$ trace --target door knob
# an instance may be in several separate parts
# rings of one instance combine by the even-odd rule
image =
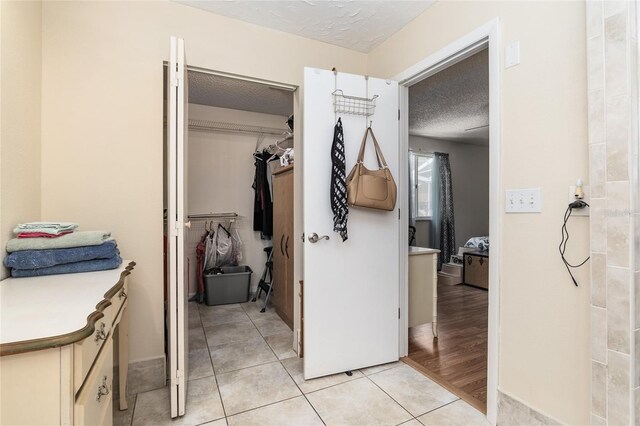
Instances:
[[[329,240],[330,238],[330,237],[326,235],[319,237],[317,233],[311,233],[308,238],[309,242],[314,243],[316,243],[321,240]]]

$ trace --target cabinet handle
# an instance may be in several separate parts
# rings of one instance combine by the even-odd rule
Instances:
[[[289,257],[288,248],[289,237],[288,235],[285,243],[285,251],[287,259],[291,258]]]
[[[107,382],[107,376],[104,376],[103,379],[102,383],[98,388],[97,396],[96,397],[96,401],[100,402],[102,397],[108,395],[110,392],[106,382]]]
[[[124,287],[123,287],[120,292],[118,296],[121,301],[123,299],[126,298],[127,294],[125,291]]]
[[[95,341],[97,345],[99,345],[101,340],[106,340],[105,326],[106,326],[104,322],[101,322],[100,328],[96,331],[96,335],[94,341]]]
[[[282,256],[284,256],[283,245],[284,234],[282,234],[280,244],[280,248]]]

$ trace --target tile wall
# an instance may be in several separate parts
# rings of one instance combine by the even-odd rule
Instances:
[[[587,1],[587,52],[591,209],[591,356],[592,360],[591,405],[592,425],[640,425],[640,370],[638,358],[640,354],[640,225],[638,170],[638,80],[637,6],[635,1]]]

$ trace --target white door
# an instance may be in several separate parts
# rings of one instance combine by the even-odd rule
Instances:
[[[171,417],[181,416],[185,414],[188,341],[187,322],[188,281],[186,276],[188,269],[185,261],[186,227],[190,225],[187,221],[186,207],[187,203],[187,174],[185,169],[187,154],[187,122],[188,88],[184,40],[171,36],[170,58],[168,72],[168,154],[168,227],[169,231],[168,248],[168,272],[169,280],[168,303],[169,341],[169,372],[171,403]]]
[[[399,205],[391,212],[350,207],[348,222],[348,240],[343,243],[338,233],[333,232],[333,218],[330,201],[331,150],[335,119],[340,116],[343,122],[346,160],[346,174],[354,166],[363,135],[370,122],[394,178],[398,182],[399,159],[398,122],[398,87],[396,82],[338,72],[337,79],[332,71],[305,68],[304,81],[303,151],[304,227],[305,236],[304,249],[304,375],[306,379],[347,371],[398,360],[399,272]],[[333,92],[338,88],[346,95],[370,98],[377,94],[375,113],[368,118],[361,115],[335,114]],[[364,163],[370,168],[377,167],[372,143],[369,138]],[[308,240],[312,233],[331,238],[313,243]]]

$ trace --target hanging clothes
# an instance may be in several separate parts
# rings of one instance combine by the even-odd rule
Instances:
[[[205,241],[208,237],[208,232],[205,232],[196,247],[197,269],[197,291],[195,297],[195,301],[199,303],[203,303],[205,294],[204,279],[205,246]]]
[[[219,223],[216,235],[215,244],[216,257],[215,266],[218,267],[227,266],[232,264],[233,246],[233,241],[232,236],[228,229]]]
[[[339,233],[344,243],[348,238],[347,227],[348,215],[349,211],[347,193],[345,159],[346,161],[343,131],[341,119],[339,117],[334,129],[334,134],[331,152],[332,168],[330,190],[330,200],[333,213],[334,231]]]
[[[260,153],[254,153],[255,163],[255,169],[254,182],[252,186],[255,192],[254,197],[254,207],[253,230],[261,232],[261,239],[270,239],[273,234],[273,206],[267,177],[268,169],[267,161],[272,155],[265,150]]]
[[[211,230],[208,230],[205,240],[205,253],[204,258],[203,271],[209,270],[215,267],[216,259],[216,250],[214,236],[215,238],[215,232]]]

